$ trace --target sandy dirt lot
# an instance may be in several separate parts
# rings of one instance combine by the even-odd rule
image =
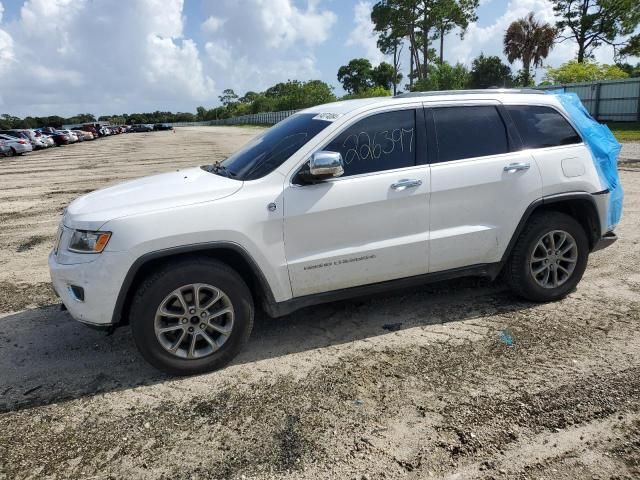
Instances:
[[[492,284],[472,279],[429,286],[373,298],[308,308],[276,321],[260,316],[248,347],[227,369],[193,378],[170,379],[143,363],[126,327],[109,336],[82,326],[60,311],[48,283],[46,260],[62,208],[78,195],[128,178],[211,162],[233,151],[259,130],[240,128],[183,128],[174,133],[129,134],[0,161],[0,479],[114,479],[123,478],[176,479],[274,478],[281,479],[493,479],[640,479],[640,162],[621,166],[626,196],[619,241],[610,249],[593,254],[580,287],[564,301],[542,305],[517,301],[500,282]]]

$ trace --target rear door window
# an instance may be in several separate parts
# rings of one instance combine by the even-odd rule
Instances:
[[[442,162],[507,153],[509,150],[509,146],[506,127],[496,107],[492,106],[462,106],[458,107],[437,107],[432,109],[435,123],[435,134],[438,150],[437,162]]]
[[[583,142],[581,138],[565,118],[553,108],[543,106],[525,105],[509,105],[505,107],[519,131],[525,149],[531,149],[576,144]]]

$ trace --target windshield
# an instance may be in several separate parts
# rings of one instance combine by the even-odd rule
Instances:
[[[222,174],[238,180],[253,180],[263,177],[278,167],[309,141],[330,124],[328,121],[315,119],[316,113],[303,113],[293,115],[275,125],[251,141],[240,150],[218,164],[207,168],[208,171]]]

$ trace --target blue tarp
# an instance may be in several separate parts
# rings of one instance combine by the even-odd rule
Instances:
[[[607,215],[607,221],[609,230],[619,223],[622,212],[622,206],[624,193],[619,179],[617,167],[617,159],[621,146],[607,126],[596,121],[591,116],[575,93],[564,93],[560,91],[554,90],[547,92],[556,96],[562,104],[590,149],[598,174],[603,184],[610,192],[610,198]]]

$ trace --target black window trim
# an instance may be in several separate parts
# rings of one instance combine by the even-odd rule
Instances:
[[[527,148],[527,150],[537,150],[553,148],[553,149],[560,148],[565,148],[585,145],[585,141],[583,136],[572,120],[564,112],[560,110],[554,105],[543,103],[510,103],[503,104],[504,113],[512,123],[514,130],[520,140],[523,150],[524,148],[524,142],[511,116],[506,108],[504,108],[509,106],[524,107],[530,106],[550,108],[563,117],[569,124],[582,141],[580,143],[564,145],[556,145],[552,146]]]
[[[428,150],[431,154],[428,158],[429,164],[434,165],[471,160],[510,154],[522,150],[523,144],[520,136],[511,117],[509,115],[501,102],[490,100],[482,101],[468,101],[454,102],[442,104],[424,103],[423,108],[425,113],[428,143]],[[437,108],[464,107],[477,107],[479,106],[492,106],[496,108],[499,117],[504,125],[507,138],[507,145],[508,151],[502,154],[484,155],[460,159],[441,161],[439,159],[439,151],[436,134],[435,117],[432,111]]]
[[[413,165],[394,169],[376,171],[354,175],[344,176],[323,180],[320,184],[363,178],[369,176],[402,171],[429,164],[427,140],[427,134],[426,121],[424,109],[421,105],[415,104],[408,105],[399,105],[393,108],[376,109],[364,112],[364,115],[358,115],[354,117],[348,122],[335,131],[310,152],[308,156],[295,168],[289,178],[289,185],[293,187],[307,187],[317,185],[317,183],[303,184],[294,183],[294,181],[307,162],[310,156],[314,153],[322,150],[347,129],[359,122],[375,115],[407,110],[413,110],[415,117],[416,139],[416,153]],[[419,160],[422,157],[423,161]]]

